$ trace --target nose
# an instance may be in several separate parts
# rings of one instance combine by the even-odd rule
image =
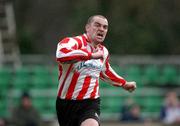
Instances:
[[[99,26],[99,30],[104,31],[104,29],[102,25],[100,28]]]

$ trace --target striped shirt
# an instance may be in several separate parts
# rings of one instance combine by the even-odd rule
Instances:
[[[126,80],[120,76],[116,74],[112,68],[111,67],[108,61],[109,54],[107,49],[102,45],[98,45],[98,47],[94,48],[91,43],[88,39],[86,34],[84,34],[79,36],[73,37],[67,37],[60,41],[57,46],[56,57],[57,62],[58,60],[59,66],[59,82],[58,91],[57,95],[62,99],[76,100],[91,99],[95,99],[99,97],[99,78],[115,86],[121,86],[125,84]],[[103,58],[101,59],[91,59],[91,55],[92,53],[97,51],[97,48],[102,50],[103,52]]]

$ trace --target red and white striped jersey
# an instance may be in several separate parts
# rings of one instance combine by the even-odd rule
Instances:
[[[88,39],[86,34],[82,34],[84,35],[73,37],[69,37],[65,38],[61,41],[58,44],[56,54],[56,58],[59,64],[59,79],[58,94],[56,95],[62,99],[76,100],[91,99],[95,99],[99,97],[99,78],[115,86],[121,86],[125,84],[126,80],[120,76],[116,74],[112,68],[111,67],[108,61],[109,54],[107,49],[102,45],[98,45],[98,47],[94,48],[91,43]],[[103,54],[103,59],[90,59],[92,53],[97,51],[97,48],[102,50],[104,55]]]

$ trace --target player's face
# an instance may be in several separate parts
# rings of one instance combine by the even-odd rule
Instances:
[[[90,40],[91,41],[95,43],[96,44],[98,44],[104,41],[105,38],[108,30],[108,23],[107,19],[105,19],[97,16],[95,17],[94,17],[92,22],[86,26],[86,31],[88,36]]]

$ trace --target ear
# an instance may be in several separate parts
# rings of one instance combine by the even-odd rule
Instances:
[[[85,28],[86,32],[87,32],[89,28],[89,24],[86,24]]]

